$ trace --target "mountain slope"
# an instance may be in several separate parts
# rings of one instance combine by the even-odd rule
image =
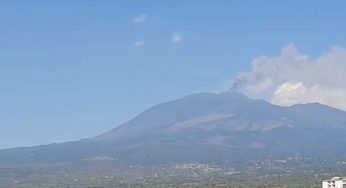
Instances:
[[[253,100],[240,93],[232,92],[225,92],[220,94],[208,93],[195,94],[180,99],[160,104],[150,108],[133,119],[103,134],[90,139],[74,142],[25,148],[8,149],[0,151],[0,164],[18,164],[93,161],[106,160],[121,164],[158,164],[176,162],[205,162],[235,164],[252,160],[257,160],[273,158],[301,157],[346,159],[346,112],[316,103],[295,105],[290,107],[281,107],[273,105],[263,100]]]

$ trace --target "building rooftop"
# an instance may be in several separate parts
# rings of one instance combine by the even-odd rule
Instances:
[[[323,180],[324,181],[335,181],[342,180],[346,180],[346,177],[332,177],[331,179]]]

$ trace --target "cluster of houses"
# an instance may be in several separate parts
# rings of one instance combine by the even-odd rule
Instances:
[[[323,180],[322,183],[322,188],[346,188],[346,177],[334,177],[328,180]]]

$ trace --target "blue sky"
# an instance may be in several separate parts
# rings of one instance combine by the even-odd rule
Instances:
[[[0,148],[16,147],[74,140],[94,136],[110,129],[129,119],[154,104],[202,91],[219,91],[230,87],[233,78],[240,72],[250,71],[252,59],[263,55],[274,56],[280,53],[282,47],[292,42],[303,52],[316,57],[334,46],[346,47],[345,1],[276,1],[272,0],[264,1],[229,0],[209,1],[186,0],[166,1],[153,0],[141,1],[109,1],[69,0],[49,1],[39,0],[23,1],[1,0],[0,8]]]

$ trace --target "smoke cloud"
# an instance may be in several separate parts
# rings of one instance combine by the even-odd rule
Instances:
[[[268,100],[273,104],[287,106],[299,103],[308,103],[317,102],[341,109],[346,111],[346,48],[334,47],[314,59],[308,55],[300,53],[294,44],[289,44],[282,49],[281,55],[274,57],[263,56],[256,58],[252,61],[252,71],[241,73],[235,78],[231,89],[241,91],[254,98],[264,98]]]

